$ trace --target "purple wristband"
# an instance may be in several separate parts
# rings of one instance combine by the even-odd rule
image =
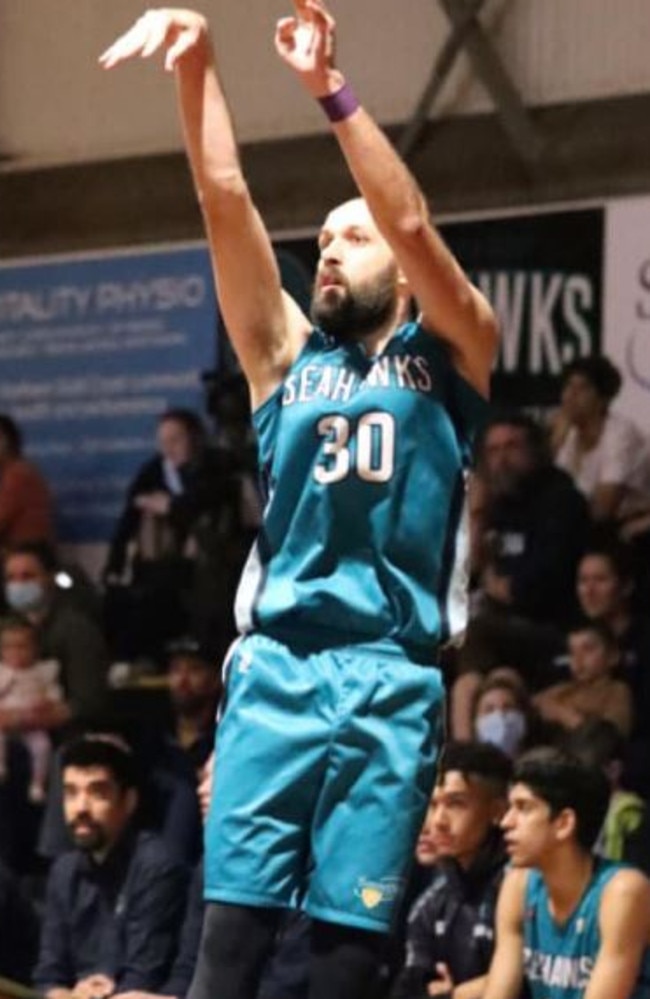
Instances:
[[[339,90],[332,94],[318,98],[318,100],[329,120],[334,123],[342,121],[351,116],[361,105],[349,84],[345,83]]]

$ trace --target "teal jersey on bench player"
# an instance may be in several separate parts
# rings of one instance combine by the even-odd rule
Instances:
[[[467,522],[464,515],[465,481],[473,436],[486,407],[485,401],[454,369],[445,346],[414,322],[400,328],[380,355],[370,359],[359,342],[340,342],[315,329],[279,389],[253,414],[267,499],[262,529],[245,568],[235,603],[239,630],[256,631],[312,647],[359,642],[404,651],[417,661],[433,662],[438,644],[465,625]]]
[[[524,960],[525,976],[532,999],[582,999],[587,989],[601,944],[599,917],[602,894],[611,878],[628,865],[596,859],[593,875],[573,913],[564,923],[558,924],[550,913],[548,893],[541,872],[532,869],[527,876],[524,909]],[[650,999],[650,950],[646,947],[638,974],[637,983],[629,999]]]

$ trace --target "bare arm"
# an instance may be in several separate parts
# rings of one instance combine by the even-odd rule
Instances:
[[[231,117],[218,74],[206,19],[194,11],[175,9],[150,10],[102,55],[101,62],[108,69],[127,59],[164,51],[166,70],[175,70],[186,148],[205,223],[222,314],[250,386],[253,406],[257,406],[274,390],[301,349],[311,325],[296,304],[282,290],[279,272],[269,237],[253,203],[242,171]]]
[[[524,900],[527,871],[520,869],[508,871],[505,877],[500,891],[496,913],[496,945],[483,994],[483,999],[516,999],[520,995],[524,978],[523,951],[523,922]]]
[[[431,222],[425,199],[415,180],[382,131],[363,108],[359,108],[346,119],[333,125],[333,130],[355,181],[379,229],[391,247],[422,312],[423,326],[448,344],[456,367],[471,384],[484,395],[488,395],[489,377],[497,340],[495,317],[487,301],[469,281]],[[344,84],[344,78],[334,65],[334,22],[321,0],[294,0],[296,17],[282,19],[278,26],[276,46],[280,55],[296,72],[311,95],[318,98],[335,93]]]
[[[597,521],[603,521],[615,519],[628,490],[624,484],[616,483],[599,483],[595,489],[590,501],[592,517]]]
[[[631,870],[621,870],[608,884],[602,896],[599,918],[601,943],[589,983],[585,991],[584,999],[628,999],[633,993],[638,977],[644,950],[650,945],[650,882],[639,872]]]
[[[582,723],[585,719],[585,714],[576,707],[572,700],[567,700],[567,693],[571,686],[571,682],[557,684],[542,691],[533,697],[532,701],[534,706],[544,720],[557,723],[566,728],[574,728]]]
[[[464,982],[454,987],[452,995],[453,999],[482,999],[488,979],[488,975],[482,975]]]

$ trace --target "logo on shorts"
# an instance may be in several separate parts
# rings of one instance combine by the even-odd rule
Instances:
[[[400,893],[402,883],[400,878],[388,877],[377,881],[360,878],[357,883],[355,894],[361,901],[365,908],[371,910],[383,903],[388,903],[394,901]]]
[[[238,669],[238,672],[244,674],[249,672],[252,667],[253,663],[252,656],[248,651],[241,652],[241,654],[237,669]]]

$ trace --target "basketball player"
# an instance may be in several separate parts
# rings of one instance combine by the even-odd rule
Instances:
[[[650,883],[640,871],[596,857],[591,851],[606,815],[610,790],[604,774],[554,749],[531,750],[516,762],[508,809],[501,823],[513,869],[505,878],[497,908],[497,943],[482,999],[518,999],[525,981],[532,999],[648,999],[650,995]]]
[[[311,999],[361,997],[373,977],[383,934],[388,930],[432,787],[442,715],[442,681],[435,665],[438,645],[463,624],[464,482],[473,432],[484,411],[496,338],[494,313],[462,271],[431,223],[422,192],[381,131],[362,107],[334,61],[335,24],[321,0],[294,0],[295,14],[278,22],[275,42],[278,53],[327,116],[362,197],[334,208],[319,231],[320,253],[310,318],[283,292],[271,244],[246,185],[206,21],[193,11],[150,10],[100,60],[108,68],[130,58],[162,52],[166,69],[175,71],[187,150],[208,234],[221,308],[250,389],[261,467],[268,494],[264,523],[240,585],[235,613],[244,636],[227,661],[227,704],[217,740],[214,790],[206,836],[206,919],[191,999],[246,999],[253,996],[283,908],[301,906],[313,917]],[[413,295],[422,313],[417,321],[408,321]]]

